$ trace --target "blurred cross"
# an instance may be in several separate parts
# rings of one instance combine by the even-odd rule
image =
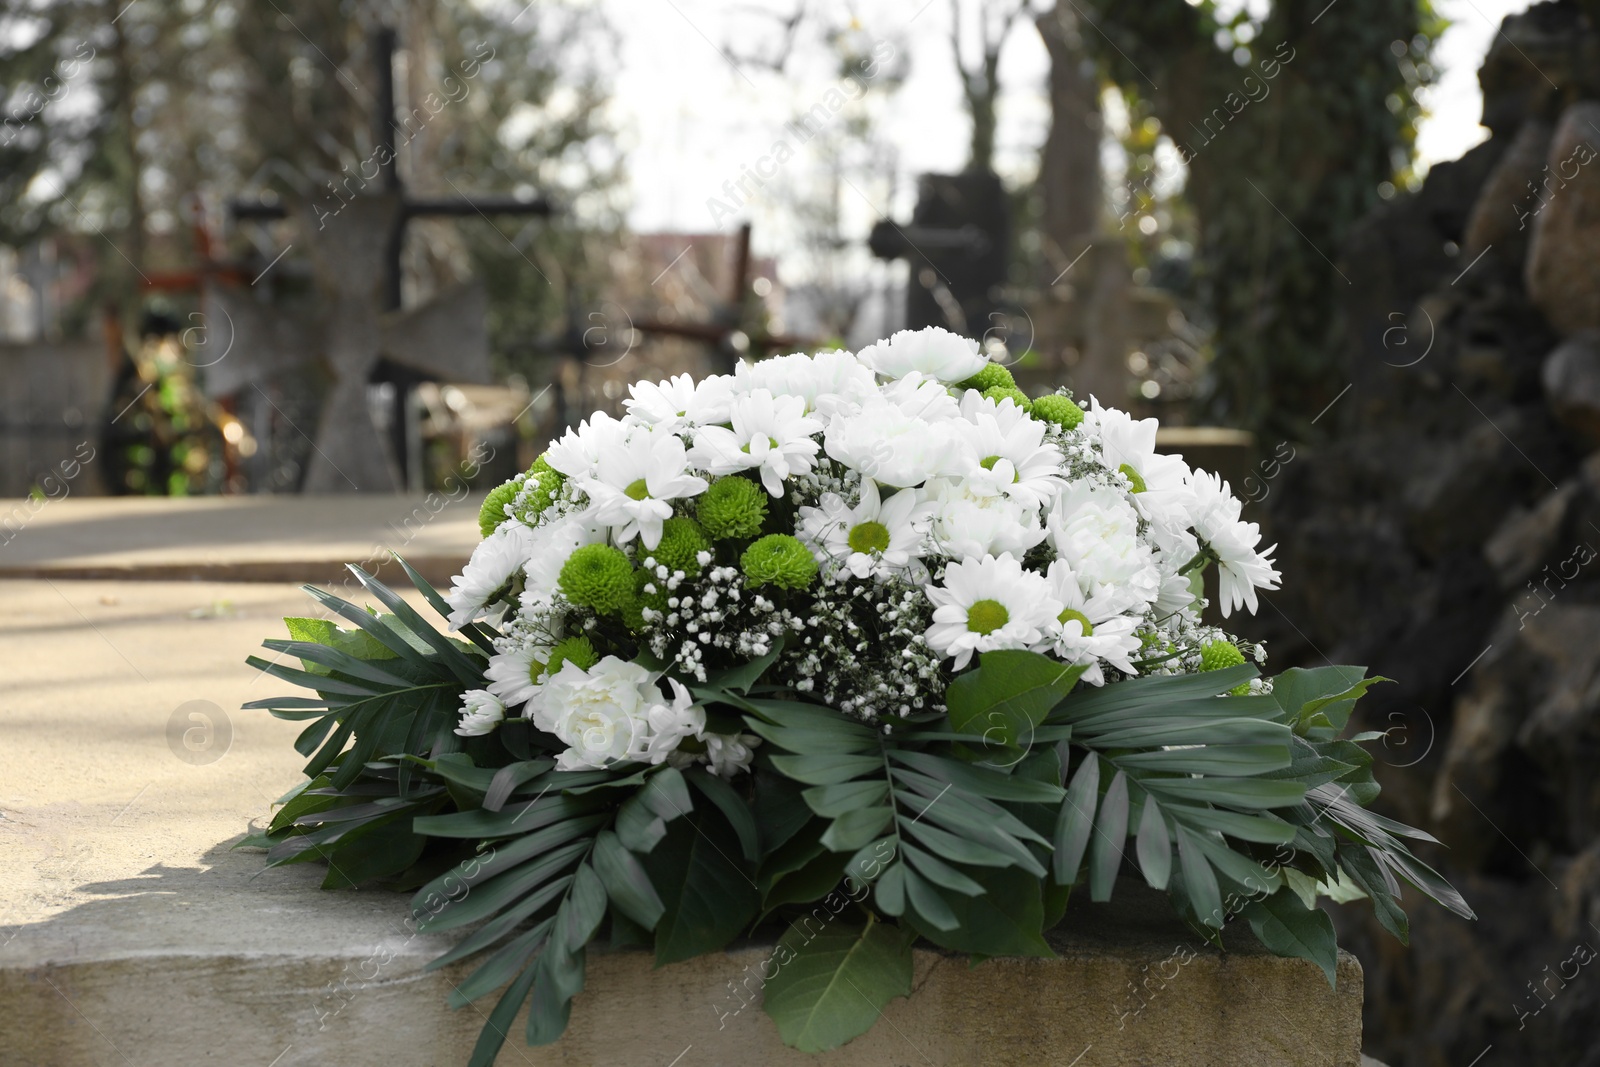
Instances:
[[[373,126],[376,192],[364,192],[342,205],[335,217],[304,204],[294,209],[309,240],[313,274],[330,305],[314,325],[299,325],[252,298],[247,288],[211,286],[207,295],[218,314],[207,321],[213,330],[226,318],[241,359],[217,364],[208,377],[209,392],[232,392],[319,354],[335,379],[316,431],[303,488],[309,492],[394,490],[402,484],[407,442],[405,407],[408,388],[421,381],[488,382],[490,375],[485,317],[487,301],[481,284],[472,283],[402,311],[401,262],[407,221],[421,217],[487,217],[501,213],[547,217],[553,212],[548,200],[494,196],[427,198],[407,196],[397,168],[394,74],[395,31],[385,26],[370,39],[377,90]],[[257,201],[230,204],[235,219],[282,219],[292,213],[283,203]],[[366,387],[386,380],[395,386],[388,418],[375,418]]]

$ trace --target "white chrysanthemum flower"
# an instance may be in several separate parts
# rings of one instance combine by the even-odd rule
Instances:
[[[1019,561],[1009,554],[954,562],[946,568],[942,586],[929,586],[924,590],[934,607],[933,622],[924,635],[930,647],[939,655],[953,657],[956,671],[965,668],[974,654],[1002,649],[1029,649],[1041,644],[1063,606],[1051,594],[1050,586],[1042,576],[1024,569]]]
[[[917,372],[912,372],[906,376],[882,386],[881,397],[898,407],[905,414],[932,424],[960,417],[960,405],[941,381]]]
[[[507,649],[491,657],[484,672],[489,684],[486,690],[508,707],[520,707],[536,697],[543,679],[551,648],[532,643],[522,647]]]
[[[1052,501],[1066,483],[1063,473],[1064,461],[1059,448],[1045,441],[1046,423],[1029,417],[1008,398],[993,413],[963,402],[964,417],[953,424],[964,445],[964,452],[971,465],[963,472],[971,493],[984,496],[1005,495],[1023,506],[1036,509]],[[975,391],[968,391],[967,396],[979,396]]]
[[[1161,576],[1148,546],[1139,541],[1137,516],[1122,494],[1110,489],[1096,487],[1085,481],[1069,485],[1057,498],[1046,521],[1052,543],[1059,557],[1069,564],[1088,595],[1110,594],[1118,612],[1142,613],[1161,591]]]
[[[811,548],[820,563],[835,562],[858,578],[883,577],[906,568],[923,554],[925,534],[934,509],[931,503],[922,500],[917,490],[903,489],[883,501],[878,485],[870,479],[863,479],[859,501],[852,509],[836,494],[824,494],[818,507],[800,507],[797,537]]]
[[[491,733],[505,717],[506,708],[492,693],[481,689],[468,691],[463,694],[459,725],[454,732],[462,736],[482,736]]]
[[[1090,407],[1084,418],[1081,429],[1100,442],[1104,464],[1125,476],[1132,485],[1132,502],[1139,514],[1153,523],[1176,529],[1187,527],[1192,496],[1188,483],[1190,470],[1181,457],[1156,453],[1156,440],[1159,421],[1153,417],[1135,421],[1127,412],[1102,406],[1091,396]]]
[[[1087,666],[1081,678],[1088,684],[1099,686],[1105,684],[1101,660],[1128,675],[1138,673],[1130,658],[1142,645],[1135,633],[1140,619],[1118,613],[1111,598],[1103,595],[1092,597],[1085,596],[1077,577],[1063,559],[1052,562],[1046,575],[1052,593],[1064,606],[1047,632],[1053,652],[1068,664]]]
[[[542,697],[533,708],[532,720],[537,727],[554,735],[569,747],[557,759],[556,769],[602,768],[613,762],[632,759],[648,745],[650,708],[662,702],[653,671],[608,655],[587,672],[570,660],[544,681]]]
[[[877,386],[873,372],[848,351],[827,351],[812,356],[798,353],[762,359],[754,363],[740,362],[735,369],[735,392],[745,394],[764,388],[776,396],[798,396],[804,398],[807,414],[814,412],[826,417],[856,412],[864,402],[876,392]]]
[[[526,612],[548,604],[559,586],[560,572],[574,550],[587,545],[605,543],[608,536],[607,526],[593,520],[592,511],[576,515],[570,515],[536,530],[529,557],[523,568],[525,581],[519,603]]]
[[[936,424],[907,414],[898,406],[878,396],[865,403],[858,415],[831,419],[824,440],[824,449],[829,456],[869,479],[898,488],[914,487],[953,469],[956,442],[950,433]]]
[[[560,440],[551,444],[544,456],[552,468],[566,476],[579,479],[593,476],[602,450],[612,443],[625,439],[629,429],[628,425],[615,419],[603,411],[595,413],[574,428],[569,428]]]
[[[733,400],[730,413],[732,428],[709,426],[698,432],[690,457],[695,466],[720,476],[746,470],[759,470],[763,485],[773,497],[782,496],[784,479],[811,471],[818,446],[811,436],[823,430],[823,423],[805,415],[805,399],[795,396],[775,396],[768,389],[759,389]]]
[[[1025,504],[1004,494],[989,494],[968,480],[940,480],[929,483],[925,490],[933,502],[932,538],[939,551],[954,559],[971,559],[989,555],[1011,554],[1019,559],[1045,539],[1047,532],[1040,523],[1039,508]]]
[[[706,733],[703,738],[705,743],[710,773],[719,777],[728,778],[736,774],[750,772],[755,747],[761,743],[761,738],[750,734],[728,734]]]
[[[488,614],[488,600],[506,585],[530,557],[535,539],[534,530],[518,522],[504,523],[479,544],[459,575],[453,577],[453,587],[445,597],[452,609],[449,618],[451,626],[458,629]]]
[[[681,438],[669,431],[638,427],[625,438],[602,440],[593,476],[577,483],[592,501],[591,519],[615,527],[617,543],[625,544],[638,535],[646,548],[654,548],[659,542],[664,521],[672,516],[672,500],[692,497],[706,490],[708,481],[689,472],[687,454]]]
[[[1279,587],[1280,574],[1274,567],[1270,556],[1276,545],[1257,551],[1261,536],[1258,524],[1240,520],[1242,504],[1219,476],[1202,471],[1193,473],[1189,483],[1194,496],[1191,515],[1193,528],[1218,561],[1219,603],[1223,616],[1227,617],[1236,606],[1246,606],[1253,614],[1258,608],[1256,589],[1274,590]]]
[[[901,378],[913,372],[918,372],[951,384],[963,381],[978,373],[989,361],[980,352],[977,342],[936,327],[914,331],[900,331],[888,339],[862,349],[857,355],[861,361],[886,378]]]
[[[644,424],[671,431],[681,429],[688,421],[688,413],[696,395],[696,386],[692,375],[683,373],[664,381],[654,383],[643,381],[632,383],[629,388],[630,397],[623,402],[630,416]]]

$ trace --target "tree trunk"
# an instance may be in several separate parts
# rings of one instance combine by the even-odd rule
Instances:
[[[1073,261],[1099,229],[1103,197],[1100,146],[1102,126],[1099,79],[1095,63],[1083,48],[1078,17],[1068,4],[1041,15],[1035,23],[1051,57],[1049,84],[1052,120],[1042,152],[1038,179],[1041,192],[1044,284],[1048,284]]]

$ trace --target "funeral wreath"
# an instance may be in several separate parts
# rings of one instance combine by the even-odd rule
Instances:
[[[1075,892],[1106,901],[1125,867],[1159,890],[1204,938],[1244,921],[1270,950],[1313,960],[1334,981],[1337,946],[1321,897],[1368,898],[1383,926],[1404,941],[1403,884],[1469,918],[1464,900],[1404,843],[1429,835],[1366,810],[1377,794],[1367,733],[1345,736],[1354,703],[1376,679],[1345,665],[1263,675],[1264,650],[1202,620],[1208,570],[1223,619],[1279,584],[1268,548],[1223,480],[1155,450],[1156,423],[1061,392],[1030,399],[974,342],[937,329],[902,333],[859,351],[790,355],[739,365],[734,374],[634,384],[622,419],[596,413],[483,503],[481,544],[443,595],[406,567],[436,621],[356,567],[372,608],[308,587],[330,618],[296,618],[252,665],[312,693],[251,704],[306,725],[297,742],[307,778],[245,843],[267,848],[268,863],[325,862],[327,889],[374,883],[410,891],[417,929],[461,933],[434,967],[472,960],[452,1004],[496,996],[471,1063],[491,1064],[525,1003],[529,1043],[555,1042],[565,1030],[589,945],[648,947],[666,965],[766,933],[778,943],[762,974],[764,1008],[789,1046],[825,1051],[866,1031],[889,1000],[911,994],[914,941],[977,957],[1053,955],[1047,938]]]

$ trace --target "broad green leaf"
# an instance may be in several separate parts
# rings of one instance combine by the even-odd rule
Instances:
[[[907,919],[928,939],[950,950],[984,956],[1020,956],[1053,957],[1054,953],[1043,938],[1044,909],[1039,878],[1019,869],[975,869],[968,873],[985,888],[984,894],[970,896],[931,886],[957,917],[959,925],[952,930],[942,930],[925,921],[919,912],[908,912]]]
[[[1278,955],[1308,959],[1322,969],[1331,987],[1335,986],[1338,951],[1332,919],[1319,908],[1308,908],[1294,893],[1281,891],[1250,902],[1243,912],[1257,936],[1266,947]]]
[[[759,830],[749,806],[729,783],[703,769],[692,769],[686,776],[687,781],[715,805],[726,818],[738,837],[745,860],[752,865],[758,864],[761,858],[760,837]]]
[[[853,852],[879,837],[895,817],[894,809],[887,806],[853,809],[833,821],[822,835],[821,843],[834,852]]]
[[[888,798],[889,784],[880,778],[807,788],[802,795],[806,803],[815,814],[827,818],[836,818],[853,810],[880,805]]]
[[[1203,925],[1220,929],[1225,919],[1221,895],[1215,875],[1204,852],[1199,845],[1197,835],[1178,824],[1175,828],[1178,841],[1179,860],[1187,897],[1198,921]]]
[[[1249,810],[1263,810],[1295,804],[1305,799],[1306,791],[1300,783],[1281,780],[1221,778],[1149,778],[1142,781],[1150,791],[1192,802],[1208,802]]]
[[[641,860],[666,909],[655,927],[656,962],[660,965],[681,961],[722,948],[742,931],[756,915],[760,898],[750,870],[744,866],[738,837],[715,807],[670,822],[666,839]]]
[[[852,780],[874,771],[881,771],[883,762],[881,756],[835,755],[775,755],[771,757],[772,766],[791,779],[809,785],[830,785]]]
[[[979,668],[960,675],[948,688],[945,697],[950,724],[957,733],[981,735],[999,746],[1013,746],[1024,740],[1071,691],[1086,668],[1069,666],[1042,654],[1020,650],[1007,650],[982,653]]]
[[[812,1054],[833,1049],[869,1030],[889,1001],[911,993],[913,932],[897,926],[870,920],[865,927],[852,927],[836,921],[813,935],[792,926],[779,940],[774,959],[777,969],[764,988],[764,1009],[776,1024],[784,1044]]]

